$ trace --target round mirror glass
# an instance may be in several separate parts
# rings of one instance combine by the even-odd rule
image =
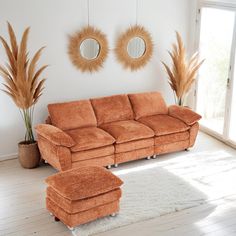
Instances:
[[[146,47],[145,42],[142,38],[138,37],[135,37],[133,38],[128,42],[127,49],[129,56],[133,58],[140,58],[145,52]]]
[[[80,49],[79,49],[82,56],[83,57],[88,60],[96,59],[98,56],[100,51],[100,47],[99,43],[95,39],[89,38],[90,39],[86,39],[83,41],[82,42],[80,46]]]

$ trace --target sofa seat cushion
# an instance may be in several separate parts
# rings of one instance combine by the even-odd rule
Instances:
[[[73,152],[71,156],[72,162],[74,162],[86,160],[102,157],[113,155],[114,155],[114,145],[109,145],[104,147],[96,148],[88,150],[76,152]]]
[[[115,153],[122,153],[131,151],[141,149],[150,147],[154,147],[154,138],[147,138],[149,139],[144,139],[132,141],[124,143],[116,144],[115,145]]]
[[[51,176],[46,179],[46,183],[62,196],[68,199],[73,200],[79,200],[88,198],[102,194],[116,189],[120,187],[123,183],[120,179],[109,171],[102,167],[90,166],[86,167],[83,167],[57,173]]]
[[[154,154],[154,146],[150,147],[135,150],[127,152],[117,153],[115,155],[115,163],[122,163],[131,161],[141,159],[143,159],[149,156],[153,156]]]
[[[116,95],[112,96],[92,99],[91,98],[91,102],[95,112],[97,118],[98,126],[105,123],[115,122],[116,121],[129,120],[133,119],[133,111],[129,99],[127,95]]]
[[[183,132],[177,133],[165,135],[155,137],[155,146],[168,144],[181,141],[187,140],[190,138],[190,134],[189,131],[187,131]]]
[[[82,101],[77,101],[61,103],[51,104],[48,105],[48,110],[50,115],[50,119],[53,125],[63,130],[67,130],[86,127],[97,126],[97,121],[90,101],[88,100],[80,100]]]
[[[172,117],[168,115],[156,115],[154,116],[144,117],[138,120],[140,122],[146,125],[152,129],[155,133],[156,136],[165,135],[181,132],[183,132],[189,130],[190,127],[188,126],[183,122],[178,119]]]
[[[75,142],[76,143],[71,149],[72,152],[84,151],[86,150],[107,146],[112,144],[116,141],[115,140],[112,136],[103,130],[99,128],[95,127],[88,127],[90,128],[85,128],[77,129],[66,131],[67,134],[70,135]]]
[[[154,132],[148,127],[136,121],[132,120],[129,120],[125,121],[121,121],[104,124],[100,126],[101,128],[110,134],[115,138],[117,144],[118,143],[123,143],[152,137],[154,136]]]
[[[111,165],[113,165],[115,164],[114,160],[115,158],[113,153],[112,155],[100,157],[95,157],[97,158],[90,159],[79,161],[72,162],[72,168],[79,168],[85,166],[98,166],[103,167]]]
[[[130,94],[128,95],[132,105],[134,111],[135,117],[136,121],[137,120],[142,117],[150,116],[160,114],[168,114],[168,108],[162,96],[159,92],[145,92],[147,93]]]

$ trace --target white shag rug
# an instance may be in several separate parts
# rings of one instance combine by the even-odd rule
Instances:
[[[114,217],[106,217],[78,227],[72,232],[76,236],[87,236],[107,231],[123,226],[138,222],[147,220],[158,217],[162,215],[196,206],[204,203],[207,197],[201,192],[185,181],[181,178],[159,165],[153,164],[147,165],[143,165],[141,160],[141,166],[128,168],[123,170],[113,170],[114,174],[120,177],[124,182],[122,189],[123,193],[120,204],[120,211],[118,215]]]

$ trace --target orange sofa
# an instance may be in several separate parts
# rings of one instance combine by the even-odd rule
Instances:
[[[198,121],[202,117],[188,108],[173,105],[168,107],[159,92],[149,92],[137,94],[120,95],[70,102],[52,104],[48,105],[49,116],[46,123],[35,126],[38,137],[38,143],[42,158],[58,170],[67,170],[73,168],[92,165],[105,166],[109,167],[113,165],[138,159],[154,157],[160,154],[188,149],[194,145],[199,127]]]

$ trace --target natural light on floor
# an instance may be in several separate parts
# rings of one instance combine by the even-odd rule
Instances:
[[[209,199],[216,198],[220,197],[222,195],[229,194],[234,191],[234,183],[233,179],[236,179],[236,160],[233,155],[226,151],[222,150],[212,151],[195,152],[194,154],[188,153],[189,154],[184,153],[176,158],[161,161],[162,156],[160,156],[160,162],[151,163],[147,163],[134,167],[125,168],[121,170],[112,170],[116,175],[120,176],[135,172],[142,172],[142,171],[159,167],[159,168],[163,168],[187,182],[200,191],[207,195]]]

